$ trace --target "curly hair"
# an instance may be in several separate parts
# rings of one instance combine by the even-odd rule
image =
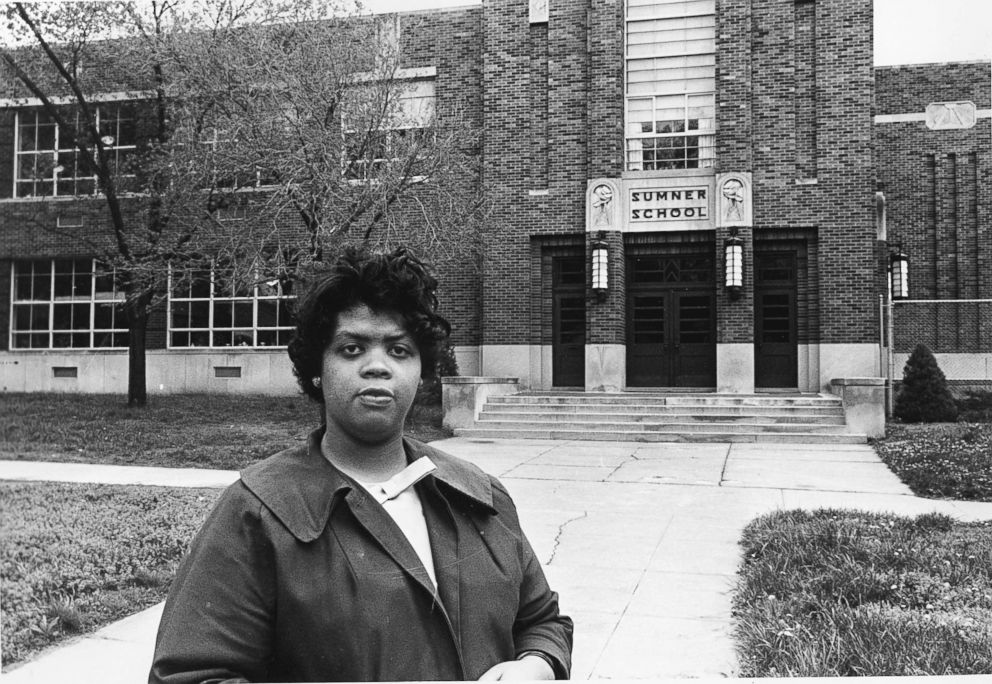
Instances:
[[[324,402],[321,390],[313,386],[312,378],[320,375],[324,352],[335,332],[339,312],[363,303],[374,311],[389,311],[398,313],[402,318],[406,329],[416,342],[421,360],[421,378],[428,379],[434,377],[438,360],[450,331],[448,321],[437,313],[438,301],[436,295],[437,281],[426,264],[405,247],[400,247],[389,253],[373,253],[361,248],[348,247],[328,269],[317,277],[297,303],[294,314],[296,326],[288,351],[298,383],[304,393],[320,403]]]

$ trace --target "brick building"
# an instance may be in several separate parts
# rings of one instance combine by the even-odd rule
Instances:
[[[821,393],[834,378],[879,376],[886,371],[880,352],[880,297],[887,295],[889,255],[897,247],[908,257],[913,298],[992,299],[989,63],[872,69],[871,0],[595,0],[569,1],[485,0],[480,6],[399,15],[407,67],[428,80],[437,103],[457,102],[484,131],[483,172],[497,196],[480,266],[442,271],[442,305],[451,318],[461,374],[517,377],[524,387],[609,391],[650,387],[708,389],[732,394],[779,389]],[[86,211],[47,196],[22,174],[27,158],[45,146],[25,147],[26,133],[42,134],[31,107],[8,99],[0,112],[0,269],[0,317],[11,329],[0,338],[0,385],[6,390],[124,391],[127,362],[112,304],[118,296],[93,276],[84,302],[62,301],[58,283],[88,278],[86,241],[70,239],[103,221],[99,199]],[[219,305],[208,294],[175,292],[150,325],[148,378],[150,391],[295,391],[283,349],[286,320],[275,313],[262,320],[257,311],[278,308],[279,293],[254,292],[238,301],[257,313],[243,326],[178,324],[174,311]],[[985,310],[965,324],[944,311],[922,332],[900,324],[898,336],[939,335],[952,324],[965,330],[942,350],[985,360],[985,375],[967,379],[988,381],[992,342],[990,314]],[[79,180],[51,192],[74,194],[87,189]],[[78,312],[90,325],[58,322]],[[39,219],[60,230],[39,232]],[[32,319],[31,307],[48,311]]]
[[[941,367],[953,382],[987,384],[992,382],[992,267],[992,136],[989,62],[888,67],[876,69],[876,141],[880,186],[885,198],[887,241],[892,251],[900,251],[910,258],[910,302],[896,305],[893,319],[894,365],[898,371],[916,343],[924,343],[936,354]]]

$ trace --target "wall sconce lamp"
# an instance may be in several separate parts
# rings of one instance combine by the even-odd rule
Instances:
[[[609,285],[609,270],[608,261],[609,255],[607,243],[602,240],[600,235],[600,239],[592,241],[591,263],[592,283],[593,289],[600,300],[605,299]]]
[[[889,263],[891,295],[893,299],[907,299],[909,296],[909,280],[908,276],[909,266],[909,260],[907,255],[902,251],[900,246],[896,246],[895,251],[890,254],[890,265]]]
[[[736,228],[731,228],[730,237],[726,239],[724,244],[725,260],[725,287],[731,299],[736,299],[740,297],[743,289],[743,241],[738,237]]]

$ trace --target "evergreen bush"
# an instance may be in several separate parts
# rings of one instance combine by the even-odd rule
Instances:
[[[416,400],[418,404],[436,405],[441,403],[442,397],[442,383],[441,378],[460,375],[455,355],[454,347],[446,341],[444,347],[438,357],[436,367],[436,374],[433,379],[425,381],[418,393]]]
[[[918,344],[910,356],[904,368],[902,384],[894,405],[894,416],[907,423],[926,422],[951,422],[956,420],[958,413],[957,406],[947,384],[947,380],[930,350],[924,344]]]

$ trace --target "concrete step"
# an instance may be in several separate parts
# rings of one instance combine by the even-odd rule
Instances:
[[[658,406],[611,404],[535,404],[500,402],[488,402],[485,407],[485,411],[493,413],[527,413],[542,412],[562,414],[587,414],[664,415],[702,417],[714,416],[731,418],[736,416],[801,417],[844,417],[841,406],[805,407],[777,406],[768,407],[726,406],[686,406],[682,405]]]
[[[457,429],[455,435],[484,438],[488,437],[669,442],[784,442],[865,443],[865,436],[847,433],[841,398],[828,395],[790,393],[733,395],[709,393],[683,393],[663,391],[604,393],[569,391],[527,391],[518,394],[490,396],[473,427]]]
[[[760,443],[820,443],[843,444],[864,444],[867,440],[866,435],[842,434],[780,433],[758,432],[736,433],[718,432],[706,433],[663,432],[659,431],[643,432],[542,429],[521,430],[517,429],[510,430],[474,427],[476,428],[455,428],[455,435],[459,437],[482,439],[529,439],[597,441],[658,442]]]
[[[655,395],[634,393],[622,394],[579,393],[571,394],[522,394],[490,396],[487,401],[493,404],[552,405],[569,405],[600,404],[652,406],[725,406],[772,407],[824,407],[841,406],[840,398],[808,395],[782,397],[776,396],[744,395]]]
[[[695,414],[690,412],[624,411],[551,410],[547,409],[528,411],[512,410],[507,406],[498,407],[486,406],[480,414],[478,421],[506,421],[510,422],[529,421],[589,423],[621,422],[625,423],[754,424],[800,424],[823,425],[844,425],[845,421],[842,413],[834,413],[811,415],[806,414],[732,413],[717,413]]]
[[[765,432],[776,433],[846,434],[845,425],[798,423],[800,424],[778,423],[758,423],[746,424],[722,422],[718,423],[665,422],[651,421],[638,422],[622,421],[582,422],[563,420],[521,420],[517,421],[495,420],[487,420],[481,415],[474,425],[482,430],[490,427],[513,431],[524,431],[534,429],[563,430],[569,431],[586,430],[596,432],[620,431],[625,432],[640,432],[719,433]]]

